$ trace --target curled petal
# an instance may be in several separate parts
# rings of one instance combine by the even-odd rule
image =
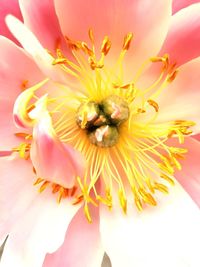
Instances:
[[[51,118],[47,110],[46,112],[43,111],[35,126],[33,130],[33,141],[31,149],[31,158],[34,166],[36,170],[37,176],[45,179],[52,182],[57,183],[65,187],[69,188],[73,186],[75,181],[76,176],[82,176],[83,166],[84,166],[82,158],[78,152],[74,150],[71,146],[62,144],[62,143],[57,136],[53,128]]]
[[[0,150],[7,150],[11,149],[19,144],[20,140],[13,134],[20,131],[16,128],[13,122],[13,107],[16,100],[19,95],[27,86],[31,87],[39,81],[45,79],[41,72],[37,66],[31,58],[22,49],[17,46],[12,42],[6,38],[0,35],[0,59],[0,85],[1,83],[0,96],[0,139],[4,141],[0,145]],[[17,71],[15,70],[17,65]]]
[[[48,79],[45,80],[30,88],[26,90],[22,93],[20,94],[15,103],[13,112],[14,120],[17,126],[19,127],[23,127],[25,128],[29,126],[33,126],[34,121],[29,115],[29,111],[30,113],[31,105],[28,109],[28,103],[29,105],[30,101],[34,95],[34,92],[48,82]]]

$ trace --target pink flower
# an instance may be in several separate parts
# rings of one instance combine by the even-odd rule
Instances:
[[[198,88],[200,81],[199,69],[200,65],[200,3],[193,4],[171,16],[172,1],[120,0],[88,0],[82,1],[54,0],[20,0],[19,3],[24,23],[9,15],[6,19],[8,27],[23,48],[2,36],[0,40],[0,88],[0,134],[1,140],[0,151],[0,234],[2,242],[9,235],[0,265],[2,267],[95,267],[100,266],[105,251],[109,255],[113,267],[151,266],[196,267],[200,262],[198,245],[194,242],[200,238],[200,215],[199,211],[200,201],[199,165],[200,143],[189,136],[200,132],[200,92]]]

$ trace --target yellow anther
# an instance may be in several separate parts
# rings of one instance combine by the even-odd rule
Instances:
[[[39,189],[39,193],[42,193],[47,187],[50,183],[49,181],[47,181],[43,182],[43,183]]]
[[[157,113],[159,111],[159,107],[158,103],[151,99],[147,100],[148,104],[152,106],[155,110]]]
[[[172,82],[174,81],[178,73],[178,70],[173,71],[171,74],[168,75],[167,82],[171,83]]]
[[[162,173],[160,176],[162,178],[168,182],[172,185],[175,185],[175,183],[173,179],[167,175]]]
[[[64,196],[64,189],[61,185],[59,191],[59,192],[57,200],[57,204],[58,202],[59,204]]]
[[[88,46],[85,42],[81,42],[81,46],[84,52],[91,57],[94,57],[94,53]]]
[[[69,38],[66,36],[64,36],[65,40],[66,41],[68,45],[71,50],[78,50],[82,48],[81,42],[78,41],[74,41]]]
[[[158,190],[163,193],[166,194],[170,193],[168,191],[168,190],[167,186],[164,185],[159,183],[155,183],[154,185],[154,189]]]
[[[21,159],[22,158],[27,160],[29,158],[30,144],[26,143],[21,143],[19,146],[12,149],[14,152],[18,152]]]
[[[90,40],[92,43],[93,45],[94,43],[94,37],[93,30],[91,29],[89,29],[88,33]]]
[[[171,174],[174,174],[174,170],[171,166],[169,167],[162,163],[159,163],[158,166],[160,169],[161,170],[164,172]]]
[[[118,194],[119,199],[120,203],[121,206],[124,213],[126,214],[127,210],[127,200],[125,195],[122,189],[119,189]]]
[[[188,151],[188,149],[182,148],[170,147],[169,149],[170,151],[174,156],[179,158],[183,156],[182,154],[186,154]]]
[[[96,61],[93,57],[89,57],[88,60],[89,63],[92,70],[95,70],[97,68],[103,68],[104,65],[100,62],[96,62]]]
[[[123,50],[125,51],[129,49],[130,47],[131,42],[133,38],[133,33],[129,33],[124,37]]]
[[[147,192],[142,188],[139,188],[138,191],[139,194],[144,201],[145,202],[153,206],[156,206],[157,204],[157,203],[151,194]]]
[[[29,136],[31,135],[26,133],[21,132],[19,132],[14,134],[16,135],[14,136],[22,138],[27,139],[28,135]]]
[[[41,183],[42,182],[44,182],[44,179],[40,178],[37,178],[33,185],[37,185]]]
[[[58,59],[54,59],[52,63],[52,65],[62,64],[66,64],[68,62],[66,58],[56,58]]]
[[[134,198],[136,206],[139,211],[142,211],[143,210],[142,201],[137,197],[135,197],[135,200]]]
[[[106,56],[108,53],[111,47],[111,42],[108,37],[109,36],[105,36],[101,47],[101,52]]]
[[[26,90],[28,87],[28,85],[29,81],[27,80],[23,80],[21,86],[22,91]]]
[[[143,110],[145,109],[139,108],[137,109],[137,113],[145,113],[147,111]]]

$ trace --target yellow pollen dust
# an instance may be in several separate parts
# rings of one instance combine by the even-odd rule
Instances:
[[[113,63],[112,44],[108,36],[103,39],[98,52],[94,32],[90,29],[88,33],[89,43],[71,40],[69,37],[65,37],[66,42],[73,55],[73,60],[66,57],[63,51],[58,47],[51,64],[59,66],[65,72],[67,77],[72,76],[77,82],[77,87],[73,90],[59,85],[55,90],[64,92],[65,97],[59,97],[52,100],[49,95],[49,102],[48,109],[51,113],[54,128],[59,139],[64,143],[69,144],[82,153],[86,161],[86,168],[84,177],[78,177],[75,186],[77,191],[73,195],[74,199],[73,204],[84,203],[84,211],[87,219],[91,223],[90,205],[98,206],[101,202],[111,210],[114,205],[120,205],[125,214],[128,209],[128,199],[133,201],[140,212],[148,206],[157,206],[156,190],[165,194],[169,192],[169,186],[174,185],[174,174],[176,169],[181,170],[180,160],[184,159],[187,150],[181,147],[173,147],[166,142],[172,138],[177,138],[180,144],[184,143],[184,137],[192,133],[191,128],[195,123],[183,120],[170,121],[161,123],[156,120],[160,113],[160,108],[158,98],[162,93],[167,93],[168,88],[178,74],[175,64],[170,62],[170,57],[166,54],[162,56],[149,58],[136,70],[130,70],[127,74],[124,67],[128,59],[126,55],[130,50],[134,34],[128,33],[122,41],[121,49],[115,63]],[[157,64],[160,70],[151,82],[148,81],[146,85],[141,86],[146,69],[153,64]],[[59,192],[58,202],[67,195],[69,190],[57,185],[52,185],[52,193]],[[50,183],[39,177],[35,184],[41,184],[40,191],[45,189]],[[115,195],[119,199],[118,204],[113,201]],[[26,152],[26,147],[21,150]]]

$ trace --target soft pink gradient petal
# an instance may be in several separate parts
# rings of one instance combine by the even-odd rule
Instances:
[[[39,41],[33,33],[20,21],[14,17],[10,15],[6,17],[6,22],[10,30],[17,39],[32,58],[44,74],[44,75],[53,79],[54,81],[61,82],[65,83],[67,80],[66,76],[63,70],[58,66],[52,66],[53,58],[48,52],[40,43]]]
[[[188,149],[188,153],[186,155],[184,160],[181,160],[182,168],[181,172],[177,172],[175,175],[176,178],[179,182],[190,195],[192,198],[197,204],[200,208],[200,143],[192,138],[186,138],[185,143],[181,146]]]
[[[56,14],[55,15],[54,2],[53,0],[28,0],[30,1],[24,0],[19,0],[20,5],[24,20],[25,25],[36,35],[43,47],[44,47],[50,50],[51,52],[55,52],[55,48],[59,44],[57,43],[63,39],[62,35]]]
[[[194,135],[193,138],[199,141],[200,141],[200,134],[196,134],[198,135]]]
[[[111,212],[103,205],[100,210],[100,227],[102,242],[106,252],[110,258],[112,263],[112,267],[119,267],[123,266],[130,267],[144,267],[148,266],[161,267],[189,267],[187,266],[195,267],[199,265],[200,259],[198,243],[200,236],[200,213],[198,208],[186,192],[182,189],[180,185],[176,184],[170,191],[169,196],[157,194],[158,206],[154,207],[149,207],[142,212],[138,212],[130,196],[128,206],[127,215],[124,215],[115,201]]]
[[[200,133],[200,107],[199,103],[200,97],[200,92],[199,88],[200,80],[200,75],[199,71],[200,67],[200,57],[192,61],[185,64],[179,68],[179,72],[176,78],[165,90],[160,96],[158,101],[160,108],[158,115],[158,121],[162,121],[162,122],[166,121],[181,120],[189,120],[195,122],[197,125],[191,128],[195,131],[193,132]]]
[[[115,56],[115,61],[118,58],[119,52],[122,48],[124,36],[131,31],[134,36],[133,43],[127,57],[127,72],[129,68],[129,64],[133,67],[130,69],[134,72],[134,66],[138,66],[145,60],[152,56],[157,54],[163,42],[168,30],[168,26],[171,13],[171,1],[156,0],[153,4],[152,8],[152,1],[138,0],[133,1],[131,0],[111,0],[109,1],[105,0],[101,1],[97,0],[79,0],[75,1],[67,0],[55,0],[55,7],[60,23],[63,35],[67,36],[73,40],[89,41],[88,36],[88,31],[91,27],[94,33],[95,42],[97,46],[98,50],[104,37],[108,35],[112,43],[111,54]]]
[[[162,56],[164,53],[168,53],[171,61],[176,62],[178,66],[199,56],[200,52],[200,3],[189,6],[190,7],[186,8],[181,10],[172,17],[170,28],[167,36],[160,53]]]
[[[104,252],[101,245],[99,229],[99,210],[95,207],[89,207],[92,215],[92,222],[90,225],[84,215],[83,209],[80,209],[71,222],[67,231],[63,245],[58,249],[55,253],[47,255],[44,262],[43,267],[100,267],[103,258]]]
[[[1,86],[0,95],[0,138],[2,141],[0,146],[0,150],[6,150],[10,149],[17,144],[21,142],[21,140],[17,139],[14,135],[15,132],[20,132],[20,129],[17,129],[14,125],[12,115],[13,108],[16,98],[22,91],[22,85],[23,81],[28,81],[27,86],[30,86],[44,78],[43,75],[37,67],[35,63],[27,56],[23,50],[7,39],[1,36],[0,39],[0,47],[1,45],[0,54],[1,59],[0,64],[0,82]]]
[[[1,267],[15,266],[16,267],[41,267],[43,263],[46,253],[52,253],[60,247],[64,240],[65,233],[69,224],[79,208],[81,208],[77,205],[73,205],[66,200],[64,200],[59,204],[57,203],[54,195],[47,190],[41,194],[39,194],[25,214],[20,219],[9,233],[9,237],[6,243],[1,261]]]
[[[37,189],[33,187],[34,175],[33,171],[32,166],[29,162],[23,159],[12,157],[0,158],[0,204],[1,208],[0,217],[0,237],[8,235],[11,230],[18,222],[21,216],[25,214],[30,207],[32,202],[38,194]]]
[[[52,182],[57,183],[65,187],[70,188],[74,186],[75,180],[77,176],[82,176],[84,167],[84,162],[80,154],[74,149],[71,146],[67,145],[64,146],[56,135],[52,125],[51,119],[46,110],[46,112],[41,113],[42,118],[38,118],[38,121],[33,130],[33,140],[31,148],[31,159],[36,170],[37,176],[45,179]]]
[[[23,20],[22,17],[21,12],[19,6],[18,0],[1,0],[0,5],[0,35],[6,36],[6,37],[15,42],[18,44],[19,44],[15,37],[12,35],[7,26],[5,22],[5,17],[9,14],[11,14],[18,18],[18,19]]]
[[[187,7],[192,4],[197,3],[199,3],[200,1],[198,0],[173,0],[173,6],[172,4],[173,9],[173,13],[175,13],[183,8]]]

